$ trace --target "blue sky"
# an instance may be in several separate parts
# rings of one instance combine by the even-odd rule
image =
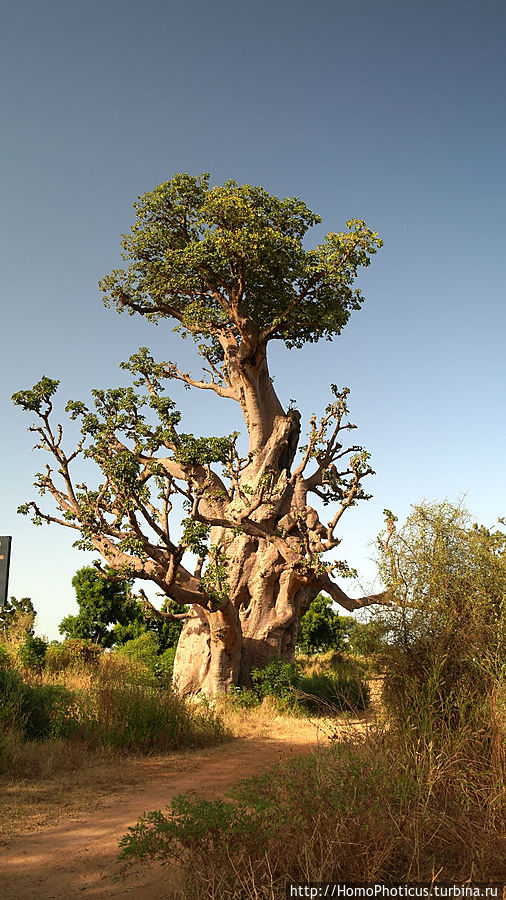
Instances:
[[[359,570],[365,588],[374,580],[373,545],[386,506],[403,518],[420,499],[464,499],[474,518],[490,526],[506,512],[504,343],[506,327],[504,299],[505,85],[506,8],[502,2],[367,0],[354,4],[333,0],[146,0],[3,2],[0,9],[2,122],[1,163],[1,406],[2,412],[0,533],[13,535],[10,594],[31,597],[38,612],[38,631],[55,638],[61,617],[74,609],[71,577],[94,556],[71,549],[72,533],[56,526],[36,528],[15,513],[18,505],[34,494],[30,484],[43,462],[25,429],[30,420],[9,402],[12,392],[32,385],[43,374],[60,379],[60,411],[69,397],[87,400],[91,388],[126,383],[117,366],[141,345],[149,345],[157,358],[192,364],[191,352],[166,325],[154,326],[103,308],[96,282],[120,263],[120,235],[131,227],[134,199],[176,173],[210,171],[213,184],[229,178],[260,185],[279,196],[299,196],[325,220],[313,239],[343,228],[348,217],[364,218],[386,243],[360,281],[367,301],[337,340],[296,351],[275,347],[270,364],[282,400],[294,397],[305,418],[327,405],[330,382],[351,387],[352,418],[360,426],[356,438],[371,451],[376,474],[370,485],[375,497],[342,518],[342,555]],[[213,431],[218,416],[224,434],[238,423],[234,407],[174,389],[188,430]]]

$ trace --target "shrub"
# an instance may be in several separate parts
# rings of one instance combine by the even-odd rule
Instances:
[[[280,659],[271,659],[264,668],[253,669],[252,675],[253,688],[259,697],[273,696],[282,699],[287,699],[293,696],[293,689],[297,687],[300,675],[299,670],[296,664],[287,662]]]
[[[506,639],[506,535],[470,525],[468,514],[460,508],[444,503],[417,506],[398,535],[394,530],[381,547],[381,572],[392,598],[391,604],[378,615],[388,634],[388,641],[384,643],[382,655],[386,673],[384,695],[392,720],[404,728],[416,729],[430,741],[450,729],[468,728],[476,734],[486,732],[495,714],[491,706],[505,682],[504,648]]]
[[[300,676],[296,695],[302,705],[307,709],[313,712],[326,712],[363,710],[370,706],[370,692],[367,682],[356,677],[347,677],[339,676],[333,673],[314,673],[309,676]]]
[[[78,665],[83,664],[86,666],[96,666],[103,652],[102,646],[87,639],[75,638],[70,638],[63,642],[62,646],[70,665]]]
[[[17,654],[20,662],[23,667],[40,673],[44,667],[46,654],[48,645],[46,641],[42,638],[27,634],[22,643],[20,643],[17,649]]]
[[[168,647],[165,651],[158,656],[154,665],[154,671],[155,675],[161,678],[167,683],[171,683],[176,649],[175,647]]]
[[[260,699],[257,693],[253,690],[236,686],[231,686],[229,690],[228,699],[231,706],[240,709],[251,709],[256,707],[260,704]]]
[[[153,673],[158,663],[158,658],[159,645],[156,635],[152,632],[147,631],[126,642],[120,647],[115,650],[115,653],[132,661],[143,665]]]
[[[67,737],[77,728],[77,721],[74,714],[76,699],[74,693],[60,685],[25,684],[18,672],[12,669],[0,670],[0,732],[11,730],[18,732],[24,740],[40,740],[50,737]]]

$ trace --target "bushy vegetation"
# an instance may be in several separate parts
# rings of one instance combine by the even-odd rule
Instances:
[[[78,570],[72,580],[79,611],[76,615],[67,615],[60,624],[59,631],[67,639],[86,640],[105,648],[119,647],[148,633],[156,642],[157,654],[161,655],[167,649],[177,645],[182,626],[182,620],[172,620],[158,616],[131,593],[132,582],[128,580],[121,580],[109,569],[105,569],[103,575],[93,566],[85,566]],[[182,613],[187,609],[172,601],[165,599],[162,608],[163,612]],[[113,575],[111,579],[105,578],[104,574]]]
[[[272,659],[263,669],[254,669],[252,673],[252,688],[234,688],[230,695],[230,703],[240,708],[253,708],[268,698],[275,703],[279,711],[332,715],[341,712],[365,710],[370,704],[370,692],[367,682],[357,667],[350,666],[344,658],[338,655],[329,654],[320,661],[320,657],[310,657],[309,663],[302,657],[292,664],[280,659]]]
[[[506,852],[506,662],[506,540],[503,534],[472,526],[462,510],[442,504],[418,507],[399,534],[394,529],[394,519],[389,514],[388,531],[380,541],[382,575],[389,591],[390,605],[380,615],[381,649],[386,674],[384,692],[385,716],[361,736],[337,737],[331,746],[306,759],[295,759],[274,771],[244,782],[227,799],[205,803],[188,796],[175,799],[166,814],[156,810],[143,818],[122,840],[122,858],[172,857],[184,865],[187,880],[184,897],[284,898],[287,881],[385,882],[414,881],[504,881]]]
[[[302,653],[317,653],[332,650],[342,650],[346,648],[348,634],[353,624],[352,617],[338,615],[332,607],[332,599],[321,592],[312,602],[305,614],[301,617],[297,639],[297,646]]]
[[[32,774],[22,769],[23,747],[45,740],[44,753],[50,753],[49,742],[70,742],[98,752],[108,748],[116,752],[145,752],[169,750],[204,745],[226,738],[226,730],[219,716],[206,705],[190,706],[172,692],[166,677],[157,677],[150,666],[135,658],[104,651],[97,645],[80,638],[47,648],[42,665],[26,665],[27,643],[0,645],[0,770],[7,772],[14,767],[17,773]],[[32,759],[33,755],[28,751],[25,757]]]

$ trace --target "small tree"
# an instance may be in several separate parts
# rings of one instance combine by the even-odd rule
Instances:
[[[13,595],[2,608],[0,606],[0,639],[20,639],[27,635],[34,636],[34,625],[36,614],[31,598],[25,597],[18,600]]]
[[[131,598],[129,591],[130,585],[126,580],[115,581],[102,577],[93,566],[85,566],[78,570],[72,580],[79,609],[78,614],[66,616],[59,625],[59,632],[67,638],[88,640],[105,647],[111,647],[115,642],[114,627],[116,623],[135,626],[136,621],[142,620],[142,615],[135,600]]]
[[[92,566],[86,566],[78,570],[72,581],[79,607],[79,614],[66,616],[59,625],[60,633],[65,635],[67,639],[82,639],[91,641],[105,647],[121,645],[142,635],[147,632],[153,633],[160,653],[169,647],[176,647],[182,625],[182,620],[173,620],[158,612],[142,593],[140,600],[131,593],[131,582],[116,576],[112,570],[103,574]],[[162,607],[162,613],[183,615],[186,609],[166,599]]]
[[[307,250],[304,241],[308,229],[321,221],[299,198],[278,199],[261,188],[229,182],[210,188],[208,174],[197,178],[181,173],[138,199],[135,224],[122,241],[127,268],[114,271],[101,282],[107,304],[157,322],[175,321],[177,331],[193,339],[204,364],[202,377],[193,376],[171,361],[156,362],[144,346],[123,365],[144,393],[128,388],[94,390],[94,410],[79,400],[68,403],[67,411],[82,424],[82,437],[74,451],[64,451],[61,426],[52,426],[51,415],[58,382],[44,376],[32,389],[15,393],[13,402],[37,415],[38,444],[56,460],[56,475],[49,465],[37,478],[38,491],[52,495],[57,512],[46,512],[34,500],[20,506],[20,513],[33,513],[35,523],[56,522],[78,532],[77,546],[101,552],[108,566],[124,577],[154,581],[164,595],[190,608],[178,645],[174,669],[175,686],[183,693],[222,693],[234,684],[249,685],[252,668],[261,667],[274,657],[293,659],[300,619],[322,589],[349,611],[374,602],[378,597],[349,598],[330,576],[348,570],[344,561],[324,558],[341,543],[335,532],[345,511],[368,497],[362,482],[373,472],[364,448],[346,444],[345,437],[354,426],[348,418],[348,389],[331,386],[331,399],[321,417],[311,416],[307,437],[300,447],[301,415],[294,407],[283,408],[269,371],[267,353],[272,340],[293,348],[337,336],[364,299],[354,284],[359,268],[368,266],[382,241],[361,219],[351,219],[343,232],[330,232],[320,245]],[[237,404],[248,432],[248,450],[239,451],[238,433],[202,437],[181,430],[181,417],[164,386],[171,379]],[[83,455],[96,463],[102,473],[97,487],[74,483],[74,459]],[[179,534],[170,520],[174,497],[183,498],[186,511]],[[310,497],[334,506],[327,521],[322,523]]]
[[[353,620],[340,616],[333,610],[331,598],[320,593],[312,602],[307,611],[301,619],[297,642],[301,651],[305,653],[314,653],[333,649],[338,650],[344,649],[347,634]]]
[[[505,650],[506,646],[506,535],[500,530],[491,530],[472,524],[468,514],[464,509],[445,503],[417,505],[403,527],[397,531],[394,516],[387,510],[387,533],[380,537],[380,573],[390,592],[391,603],[377,613],[387,637],[383,650],[386,678],[385,696],[395,710],[413,727],[425,717],[423,725],[439,726],[442,721],[449,727],[478,712],[481,722],[491,715],[490,703],[498,703],[506,688]]]

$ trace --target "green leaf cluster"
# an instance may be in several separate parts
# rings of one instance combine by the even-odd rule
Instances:
[[[58,387],[60,381],[51,379],[44,375],[37,384],[30,389],[17,392],[12,395],[12,400],[14,404],[20,406],[26,411],[34,411],[39,413],[49,406],[52,398]]]
[[[297,644],[300,650],[305,653],[316,653],[333,649],[340,650],[344,649],[349,625],[347,618],[338,615],[332,608],[332,600],[321,592],[312,602],[300,622],[297,640]]]
[[[210,186],[207,172],[198,177],[180,174],[140,197],[135,205],[136,220],[129,234],[123,237],[123,256],[129,267],[115,270],[100,282],[106,303],[145,315],[148,319],[175,318],[184,330],[211,342],[202,346],[221,356],[215,337],[218,332],[235,331],[236,324],[230,304],[238,300],[241,316],[259,330],[274,327],[271,336],[284,340],[288,346],[298,346],[340,333],[353,310],[359,308],[363,299],[359,290],[352,287],[359,268],[369,266],[371,257],[382,244],[376,232],[371,231],[362,219],[350,219],[344,233],[332,233],[314,250],[305,250],[303,241],[308,229],[322,221],[298,198],[281,199],[258,187],[229,180],[222,186]]]

